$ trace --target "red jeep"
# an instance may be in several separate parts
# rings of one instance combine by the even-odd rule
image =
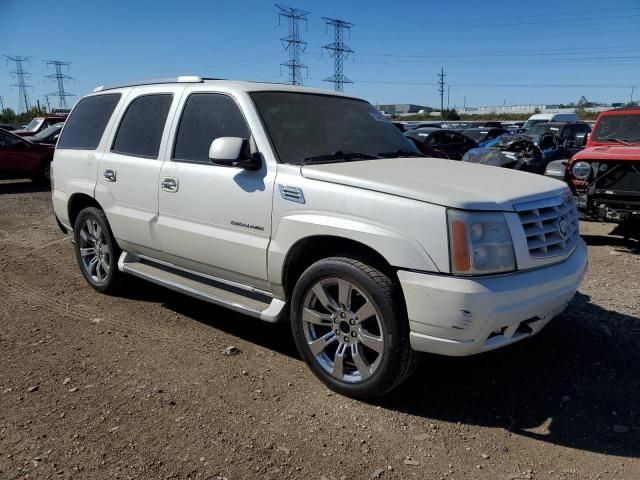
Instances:
[[[568,182],[574,193],[578,207],[585,217],[614,222],[630,222],[637,231],[640,224],[640,107],[628,107],[600,113],[593,131],[589,136],[585,149],[579,152],[572,157],[567,169]]]

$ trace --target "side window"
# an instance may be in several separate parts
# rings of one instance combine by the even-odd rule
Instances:
[[[443,135],[445,139],[443,143],[448,144],[458,144],[465,143],[464,137],[454,132],[443,132]]]
[[[185,104],[176,135],[174,149],[172,158],[177,161],[185,161],[209,163],[209,148],[213,140],[220,137],[233,137],[250,138],[250,132],[242,113],[236,103],[231,97],[221,94],[195,93],[190,95]]]
[[[119,93],[97,95],[84,98],[79,102],[66,122],[64,130],[57,144],[57,149],[81,149],[92,150],[96,148],[99,144],[107,124],[121,96]]]
[[[14,146],[19,143],[21,143],[19,139],[10,135],[3,133],[5,132],[0,132],[0,146],[3,147],[9,147]]]
[[[432,133],[427,142],[428,145],[439,145],[443,144],[442,132],[435,132],[433,133]]]
[[[129,105],[122,118],[113,143],[111,151],[116,153],[158,159],[160,144],[166,121],[173,98],[173,94],[151,94],[135,98]]]

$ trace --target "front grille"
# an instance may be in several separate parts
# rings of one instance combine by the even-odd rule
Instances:
[[[572,195],[568,194],[559,197],[555,197],[538,201],[519,204],[514,206],[518,214],[523,227],[530,255],[533,258],[544,258],[563,255],[570,253],[576,244],[579,237],[579,220],[575,201]]]

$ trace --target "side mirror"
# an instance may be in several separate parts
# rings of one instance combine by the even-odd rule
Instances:
[[[261,161],[259,155],[251,153],[248,139],[237,137],[219,137],[212,141],[209,150],[209,158],[214,164],[218,165],[242,168],[248,170],[259,170],[261,166]]]

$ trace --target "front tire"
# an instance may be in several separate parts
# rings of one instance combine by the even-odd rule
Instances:
[[[300,354],[314,374],[331,389],[346,396],[357,398],[374,398],[382,395],[399,385],[409,376],[416,361],[416,356],[410,346],[408,323],[402,298],[397,283],[380,271],[360,261],[342,257],[334,257],[321,260],[309,267],[301,276],[294,290],[291,307],[291,324],[295,341]]]
[[[74,240],[76,257],[81,271],[85,279],[95,290],[105,293],[114,293],[123,275],[117,268],[117,263],[121,252],[113,236],[105,214],[102,210],[94,207],[87,207],[78,214],[74,227]]]

